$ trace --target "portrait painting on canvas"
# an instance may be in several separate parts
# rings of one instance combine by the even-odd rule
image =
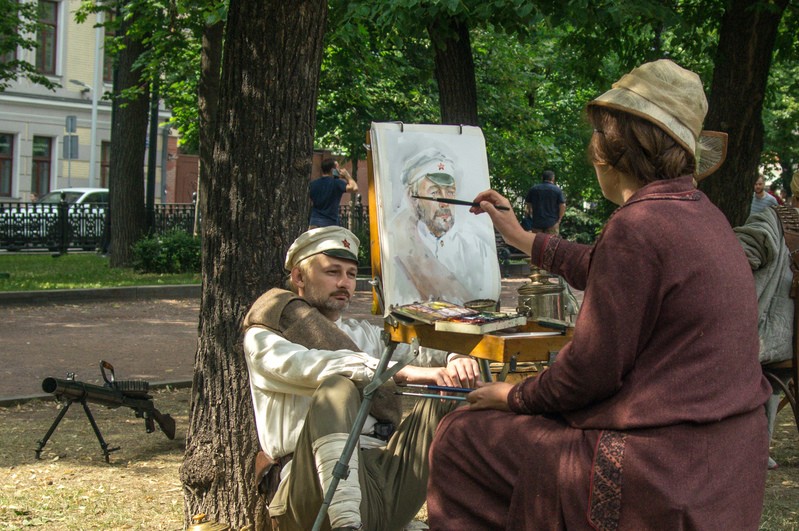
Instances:
[[[484,137],[478,127],[382,123],[373,123],[371,129],[371,143],[385,315],[392,306],[428,300],[441,299],[460,304],[479,299],[499,300],[501,281],[493,227],[488,215],[475,215],[469,212],[469,206],[441,203],[437,198],[446,198],[472,201],[479,192],[490,188]]]

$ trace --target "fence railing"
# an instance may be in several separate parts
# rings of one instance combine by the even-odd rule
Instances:
[[[369,231],[369,216],[368,207],[360,204],[353,205],[343,205],[339,207],[339,225],[347,228],[357,235],[368,235]]]
[[[0,248],[13,251],[24,249],[48,249],[54,251],[64,248],[80,248],[86,250],[95,250],[101,246],[105,229],[105,220],[109,210],[107,204],[95,204],[91,203],[77,204],[55,203],[49,204],[18,202],[16,203],[0,203]],[[192,202],[178,204],[156,204],[154,229],[156,233],[162,233],[174,229],[181,229],[193,234],[195,219],[195,206]],[[346,227],[360,237],[369,237],[369,215],[367,206],[359,204],[340,206],[340,225]]]
[[[91,203],[75,204],[59,203],[51,204],[29,203],[0,203],[0,248],[12,251],[24,249],[48,249],[53,251],[74,248],[94,250],[101,246],[105,229],[105,221],[109,211],[107,204],[95,204]],[[194,204],[155,204],[155,233],[162,233],[177,227],[192,234],[194,222]]]

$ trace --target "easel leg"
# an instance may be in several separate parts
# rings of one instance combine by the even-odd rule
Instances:
[[[388,372],[386,369],[398,343],[389,342],[388,347],[380,359],[373,380],[364,389],[361,405],[341,455],[333,470],[333,476],[312,529],[314,531],[319,531],[323,524],[337,487],[340,480],[347,477],[349,470],[349,462],[353,452],[359,443],[360,435],[370,410],[374,392],[381,385],[394,375],[402,367],[408,362],[395,364]],[[414,352],[418,352],[418,342]]]
[[[480,370],[482,374],[483,380],[484,382],[488,383],[492,382],[492,375],[490,367],[490,362],[486,359],[478,359]]]
[[[60,422],[65,415],[74,400],[69,399],[66,404],[61,410],[46,434],[42,439],[38,441],[38,447],[35,451],[36,459],[40,459],[40,455],[42,450],[46,443],[54,432]]]

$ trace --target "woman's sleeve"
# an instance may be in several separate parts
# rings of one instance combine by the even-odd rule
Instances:
[[[653,250],[648,253],[646,243],[639,240],[634,230],[618,223],[606,226],[606,231],[591,256],[587,257],[583,249],[560,244],[553,261],[559,271],[568,270],[587,279],[586,293],[572,340],[562,348],[553,364],[535,379],[528,379],[516,386],[509,396],[509,406],[515,411],[528,414],[571,411],[605,399],[618,391],[626,374],[633,367],[643,338],[648,335],[660,305],[660,266]],[[586,262],[590,257],[590,276]],[[577,266],[569,266],[570,261],[577,261]]]

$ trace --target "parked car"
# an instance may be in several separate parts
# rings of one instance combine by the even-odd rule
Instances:
[[[64,237],[67,247],[79,247],[85,250],[94,250],[101,238],[104,227],[105,211],[108,205],[109,193],[107,188],[66,188],[53,190],[32,203],[12,203],[0,204],[0,247],[13,251],[28,247],[45,247],[57,251]],[[66,226],[59,223],[59,209],[63,197],[67,206]]]
[[[66,188],[53,190],[35,201],[36,204],[51,204],[60,202],[63,194],[65,199],[68,204],[78,204],[91,203],[107,205],[109,201],[109,190],[106,188]]]

